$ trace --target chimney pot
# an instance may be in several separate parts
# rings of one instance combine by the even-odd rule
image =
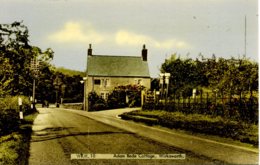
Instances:
[[[93,45],[89,44],[88,55],[91,56],[92,56],[92,50],[91,46]]]
[[[143,46],[142,53],[142,57],[143,61],[147,61],[147,52],[148,52],[145,46],[145,43]]]

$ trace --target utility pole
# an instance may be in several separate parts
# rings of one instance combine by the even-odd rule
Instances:
[[[84,92],[83,97],[84,95],[83,100],[83,109],[84,111],[88,111],[87,102],[86,94],[87,82],[87,77],[82,77],[84,78],[80,81],[84,86]]]
[[[33,76],[33,87],[32,102],[32,108],[35,109],[35,93],[36,79],[37,75],[38,77],[39,67],[39,63],[37,59],[35,58],[34,57],[31,61],[31,66],[30,66]]]
[[[168,73],[160,73],[160,80],[161,88],[162,88],[161,90],[162,94],[161,92],[161,97],[165,99],[165,104],[166,106],[168,96],[169,84],[170,75],[172,74]]]
[[[245,15],[245,44],[244,42],[245,46],[244,44],[245,48],[245,52],[244,56],[246,59],[247,49],[247,18]]]

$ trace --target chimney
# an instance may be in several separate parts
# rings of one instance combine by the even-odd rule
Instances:
[[[147,49],[145,47],[145,43],[143,46],[142,53],[142,57],[143,61],[147,61]]]
[[[89,44],[88,55],[88,56],[92,56],[92,51],[91,44]]]

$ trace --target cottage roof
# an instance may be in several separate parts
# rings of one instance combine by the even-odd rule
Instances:
[[[99,76],[120,77],[150,77],[148,65],[147,61],[143,61],[142,57],[132,56],[116,56],[96,55],[90,55],[92,56],[88,56],[87,67],[87,75],[90,76]]]

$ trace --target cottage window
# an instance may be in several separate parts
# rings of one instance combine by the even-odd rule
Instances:
[[[99,79],[95,79],[94,82],[95,85],[100,85],[101,84],[101,80]]]
[[[107,100],[109,95],[109,93],[107,92],[101,92],[101,98],[104,98],[102,99]]]
[[[135,79],[135,84],[138,85],[142,85],[142,79]]]
[[[102,86],[104,87],[108,87],[109,85],[109,79],[102,79]]]

